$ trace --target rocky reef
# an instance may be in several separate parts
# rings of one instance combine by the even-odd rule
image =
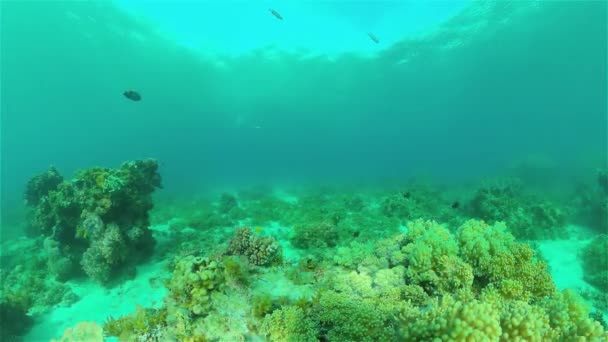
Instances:
[[[107,283],[116,275],[127,271],[152,252],[154,241],[148,228],[149,224],[148,212],[153,206],[151,195],[153,191],[161,186],[161,179],[158,173],[158,164],[154,159],[124,162],[119,168],[114,169],[97,167],[79,171],[72,180],[64,180],[55,167],[31,179],[27,184],[25,194],[26,204],[30,207],[29,222],[30,231],[35,231],[45,239],[43,245],[48,257],[48,270],[60,280],[68,279],[82,271],[91,278],[102,283]]]

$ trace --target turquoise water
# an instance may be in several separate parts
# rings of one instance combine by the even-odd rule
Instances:
[[[506,324],[518,307],[539,323],[527,339],[564,340],[584,335],[601,341],[602,317],[608,310],[608,241],[608,190],[607,47],[605,2],[315,1],[143,2],[1,1],[0,51],[2,295],[1,322],[17,320],[25,327],[2,338],[48,341],[82,320],[102,325],[109,319],[137,313],[135,305],[160,310],[149,332],[123,327],[122,340],[168,341],[241,340],[299,341],[420,340],[480,340],[514,339]],[[518,267],[550,277],[532,289],[516,287],[530,281],[492,269],[503,260],[496,255],[482,263],[467,251],[467,241],[509,240],[500,223],[505,230],[537,255],[528,261],[521,250],[507,242],[495,249],[524,261]],[[460,306],[480,316],[493,307],[483,337],[454,324],[432,330],[442,318],[458,318]],[[219,279],[203,297],[171,296],[195,288],[179,265],[214,272]],[[586,308],[562,327],[549,322],[571,302]],[[63,178],[45,188],[45,178],[30,181],[52,165]],[[239,239],[274,251],[260,260]],[[347,316],[364,322],[378,318],[368,325],[350,327]],[[129,89],[141,94],[140,102],[122,96]],[[236,267],[248,281],[233,280]],[[481,237],[465,233],[481,225]]]

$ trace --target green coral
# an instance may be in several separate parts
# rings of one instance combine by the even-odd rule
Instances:
[[[490,223],[505,222],[512,234],[521,239],[547,239],[562,238],[567,236],[566,226],[567,210],[555,203],[542,199],[542,200],[525,192],[520,181],[511,179],[506,181],[490,183],[479,188],[467,206],[467,212],[473,217],[484,220]]]
[[[0,340],[5,341],[17,341],[30,330],[34,322],[32,318],[27,315],[27,308],[22,305],[22,304],[7,298],[0,299]]]
[[[65,259],[76,265],[80,264],[85,272],[94,279],[104,282],[108,281],[111,273],[132,270],[134,264],[150,255],[154,244],[154,240],[148,228],[149,224],[148,212],[153,207],[151,193],[161,186],[158,171],[158,163],[153,159],[126,162],[116,169],[96,167],[78,171],[73,180],[65,180],[53,169],[30,180],[26,189],[27,204],[30,206],[29,225],[40,229],[40,233],[57,244],[53,251],[53,258],[66,264]],[[112,250],[113,255],[108,254]],[[66,277],[70,274],[64,273]]]
[[[394,319],[389,310],[384,310],[385,307],[377,304],[374,300],[362,299],[358,297],[351,297],[345,294],[331,291],[322,292],[318,300],[316,316],[321,326],[321,331],[325,332],[326,338],[330,341],[389,341],[394,339],[396,335],[396,327]]]
[[[261,334],[267,336],[269,341],[278,342],[314,342],[319,341],[318,335],[319,333],[319,324],[308,315],[303,309],[296,306],[284,306],[282,309],[274,311],[272,314],[265,316],[260,329]]]
[[[488,286],[492,286],[500,290],[503,295],[512,299],[528,300],[551,295],[555,290],[555,286],[548,271],[547,266],[543,261],[536,259],[534,250],[530,246],[515,241],[514,237],[508,233],[504,224],[500,223],[491,226],[481,221],[470,220],[460,227],[457,236],[461,256],[463,260],[472,266],[476,287],[481,288]]]
[[[281,260],[282,250],[276,240],[269,236],[260,236],[252,233],[251,229],[244,227],[236,230],[227,250],[227,254],[232,255],[239,255],[246,256],[251,264],[259,266],[267,266],[280,264]]]
[[[478,300],[460,301],[449,294],[440,299],[436,298],[425,309],[414,313],[415,317],[409,317],[400,327],[402,339],[406,341],[430,341],[434,340],[449,341],[497,341],[501,334],[500,315],[490,304]]]
[[[604,341],[608,340],[608,331],[604,330],[601,323],[590,318],[590,311],[588,306],[584,303],[580,297],[570,290],[566,290],[562,292],[556,292],[551,296],[543,299],[539,304],[548,315],[551,331],[549,340],[574,341]]]
[[[163,341],[164,330],[166,325],[166,318],[167,314],[165,310],[147,309],[137,305],[136,313],[115,319],[111,317],[104,323],[103,328],[105,335],[118,337],[120,342],[140,341]]]
[[[27,205],[34,206],[38,205],[50,192],[56,190],[59,185],[63,182],[63,177],[61,176],[56,168],[51,166],[47,171],[29,180],[26,186],[24,197]]]
[[[581,255],[584,274],[584,279],[595,287],[604,292],[608,292],[608,235],[599,235],[592,240],[583,250]]]
[[[188,256],[179,260],[176,265],[173,275],[167,285],[170,292],[167,301],[169,309],[185,309],[190,314],[194,316],[201,316],[206,314],[211,308],[211,294],[217,291],[221,291],[224,285],[224,279],[222,265],[218,261],[207,258],[194,256]]]
[[[450,293],[462,288],[467,289],[473,284],[473,272],[470,265],[466,264],[458,255],[458,245],[447,229],[432,221],[417,220],[409,223],[406,238],[409,243],[400,250],[404,255],[407,267],[406,273],[411,284],[420,285],[430,294],[441,293]]]
[[[290,241],[295,247],[304,249],[333,247],[337,244],[339,236],[337,227],[333,224],[329,222],[312,222],[314,223],[301,224],[295,225],[292,233],[290,237]]]

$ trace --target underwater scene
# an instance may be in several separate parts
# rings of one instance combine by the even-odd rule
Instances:
[[[1,1],[0,6],[1,213],[0,230],[0,341],[255,342],[430,341],[608,341],[608,222],[607,1],[426,1],[420,0],[202,1]]]

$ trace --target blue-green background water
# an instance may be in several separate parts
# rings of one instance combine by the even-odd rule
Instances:
[[[446,181],[478,178],[503,172],[507,166],[535,155],[550,161],[560,171],[549,178],[558,181],[606,164],[606,1],[573,2],[475,2],[308,2],[231,2],[220,5],[210,2],[150,5],[133,2],[1,2],[2,217],[6,223],[22,204],[22,191],[27,180],[53,164],[65,175],[93,165],[114,166],[125,160],[154,156],[160,160],[165,193],[189,193],[213,188],[258,183],[322,183],[400,179],[425,173]],[[143,95],[141,103],[130,102],[121,95],[125,89],[135,89]],[[267,11],[273,7],[286,18],[280,22]],[[368,31],[380,37],[377,45],[367,37]]]

